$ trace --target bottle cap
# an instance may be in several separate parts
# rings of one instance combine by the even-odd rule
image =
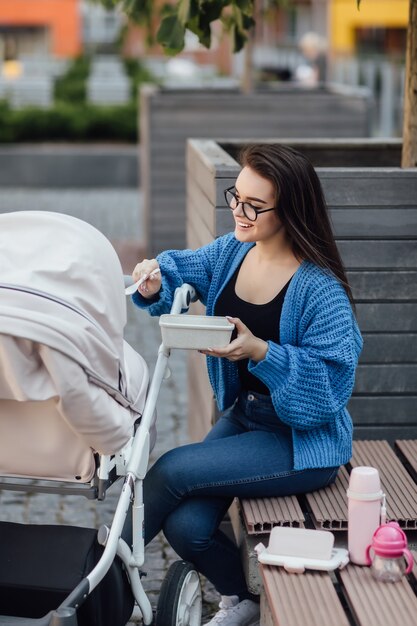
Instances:
[[[407,546],[407,537],[397,522],[393,521],[378,527],[374,533],[371,546],[376,555],[387,558],[397,558],[402,556]]]
[[[347,492],[348,497],[360,500],[377,500],[382,498],[383,494],[381,490],[379,473],[376,468],[364,466],[359,466],[352,469],[349,481],[349,488]]]

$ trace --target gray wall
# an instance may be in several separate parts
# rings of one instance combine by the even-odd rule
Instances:
[[[142,157],[141,164],[141,178],[144,192],[146,229],[150,255],[154,255],[166,248],[183,248],[186,242],[185,229],[185,156],[186,140],[191,137],[222,138],[234,137],[265,139],[272,137],[368,137],[370,133],[371,104],[368,91],[330,88],[314,90],[285,86],[278,90],[270,90],[246,95],[232,89],[215,90],[205,89],[184,90],[164,89],[153,86],[144,86],[141,91],[140,124]]]
[[[346,266],[356,303],[358,321],[364,337],[364,349],[360,359],[354,393],[349,406],[355,425],[355,436],[359,438],[417,438],[417,169],[402,170],[399,166],[400,142],[395,140],[384,142],[368,140],[361,145],[360,141],[349,142],[327,141],[309,145],[305,142],[292,142],[298,149],[316,157],[312,162],[320,165],[331,160],[336,167],[317,167],[331,213],[337,242]],[[234,228],[229,209],[224,206],[223,190],[234,183],[239,167],[229,152],[236,153],[243,141],[229,142],[227,153],[217,142],[192,140],[188,144],[187,167],[187,231],[188,245],[193,248],[204,244]],[[198,406],[212,407],[211,392],[204,380],[203,361],[190,354],[190,395],[194,403],[189,409],[194,421],[200,410]],[[203,418],[199,425],[192,428],[192,432],[201,435],[208,427],[211,416],[208,409],[203,408]],[[205,401],[198,396],[197,389],[207,390]],[[385,166],[371,166],[377,163],[383,153]],[[353,157],[358,167],[343,167],[343,162],[351,164]],[[360,167],[361,154],[367,166]]]

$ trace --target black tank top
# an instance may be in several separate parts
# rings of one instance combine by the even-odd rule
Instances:
[[[272,300],[264,304],[253,304],[239,298],[236,293],[235,287],[240,267],[239,266],[218,297],[213,314],[221,316],[227,315],[239,318],[250,330],[255,336],[265,340],[271,340],[276,343],[280,342],[279,325],[284,298],[291,279]],[[269,388],[256,377],[248,371],[248,358],[237,361],[240,381],[243,389],[257,392],[266,395],[270,395]],[[236,331],[233,332],[232,341],[236,336]]]

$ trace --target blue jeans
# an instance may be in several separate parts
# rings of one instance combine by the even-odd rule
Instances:
[[[161,529],[173,548],[182,559],[192,562],[201,573],[208,578],[222,595],[238,595],[241,600],[249,597],[237,546],[218,528],[234,497],[247,498],[282,496],[312,491],[326,486],[335,480],[338,468],[330,467],[315,469],[293,470],[292,430],[280,421],[273,407],[271,397],[251,392],[243,392],[233,407],[225,412],[202,442],[179,447],[164,454],[149,471],[144,480],[145,528],[145,542],[148,543]]]

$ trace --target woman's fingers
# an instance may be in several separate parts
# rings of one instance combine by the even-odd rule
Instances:
[[[153,271],[159,268],[158,262],[154,259],[149,260],[145,259],[136,265],[132,273],[132,277],[135,282],[139,280],[140,278],[149,276]]]
[[[135,283],[139,283],[137,287],[139,291],[143,295],[154,295],[160,290],[161,284],[161,277],[158,262],[154,259],[149,260],[145,259],[136,265],[132,273],[132,277]]]

